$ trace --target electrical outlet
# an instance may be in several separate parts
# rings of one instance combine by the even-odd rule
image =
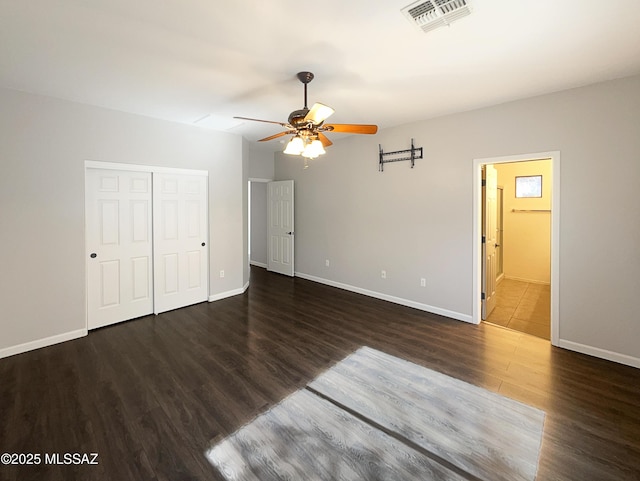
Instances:
[[[219,273],[220,278],[224,278],[225,276],[225,272],[224,270],[220,270],[220,275]]]
[[[386,270],[382,270],[381,273],[381,278],[386,279]]]
[[[420,286],[422,287],[426,287],[426,278],[421,278],[420,281]]]
[[[325,262],[325,266],[328,267],[330,266],[330,262],[329,259],[326,259]]]

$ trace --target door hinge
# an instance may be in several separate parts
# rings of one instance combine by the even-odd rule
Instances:
[[[486,187],[486,179],[482,179],[481,184],[482,187]]]
[[[483,235],[481,239],[482,244],[485,244],[486,242],[486,237]]]
[[[485,294],[483,291],[481,294],[481,300],[483,300],[483,302],[486,298]]]

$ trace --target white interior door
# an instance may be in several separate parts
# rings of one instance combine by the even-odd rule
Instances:
[[[153,173],[154,235],[154,312],[159,313],[208,300],[208,211],[207,175]]]
[[[496,253],[498,228],[497,223],[497,171],[493,165],[486,165],[484,172],[483,201],[484,199],[483,216],[483,290],[484,298],[482,304],[482,319],[486,319],[495,307],[496,301],[497,258]]]
[[[152,282],[152,220],[151,215],[152,191],[151,174],[147,172],[131,172],[112,170],[86,169],[86,245],[88,285],[87,295],[88,317],[88,328],[92,329],[153,313]]]
[[[294,277],[294,180],[272,182],[268,183],[268,201],[269,205],[268,216],[268,270]]]

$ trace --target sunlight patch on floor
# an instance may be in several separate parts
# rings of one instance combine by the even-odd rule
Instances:
[[[205,457],[229,480],[312,479],[358,480],[363,479],[433,479],[454,480],[471,478],[512,481],[533,481],[536,476],[545,412],[490,391],[370,348],[362,347],[323,373],[304,388],[294,393],[208,450]]]

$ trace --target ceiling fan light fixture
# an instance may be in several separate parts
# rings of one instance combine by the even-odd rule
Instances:
[[[301,155],[305,149],[304,141],[300,137],[296,135],[289,142],[283,152],[290,155]]]
[[[316,139],[307,145],[301,155],[308,158],[312,159],[316,158],[320,155],[326,154],[326,152],[320,140]]]
[[[311,122],[317,125],[321,123],[334,113],[335,111],[334,109],[326,105],[319,103],[315,103],[311,109],[305,117],[305,121]]]
[[[317,111],[317,117],[319,117],[323,121],[325,120],[335,112],[336,111],[332,108],[323,104],[319,104],[320,106]]]

